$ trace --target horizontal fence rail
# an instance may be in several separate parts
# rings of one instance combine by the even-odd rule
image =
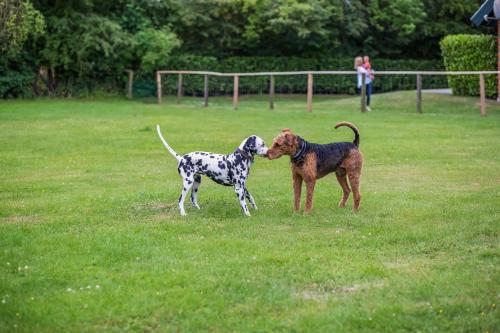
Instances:
[[[208,80],[209,76],[220,77],[233,77],[233,108],[236,110],[238,106],[239,94],[239,77],[249,77],[266,76],[270,78],[269,91],[270,109],[274,109],[274,78],[277,76],[289,76],[302,75],[307,76],[307,111],[312,112],[313,89],[314,75],[357,75],[357,71],[304,71],[282,72],[262,72],[240,73],[225,73],[209,71],[169,70],[160,70],[156,72],[158,105],[162,103],[162,98],[161,75],[178,75],[178,87],[177,102],[179,103],[183,91],[182,84],[182,75],[204,75],[204,105],[208,107]],[[431,75],[443,75],[447,76],[458,75],[479,75],[480,99],[480,112],[481,116],[486,116],[486,99],[484,79],[484,75],[499,74],[499,71],[377,71],[372,72],[377,75],[407,75],[416,76],[416,87],[417,95],[416,108],[418,113],[422,113],[422,76]],[[362,84],[361,95],[361,112],[367,111],[366,104],[366,92]],[[365,82],[365,74],[363,74],[362,82]],[[129,86],[131,84],[129,79]]]
[[[195,71],[173,70],[161,70],[156,72],[162,74],[194,74],[218,76],[224,77],[241,76],[268,76],[272,75],[276,76],[305,75],[311,74],[316,75],[346,75],[350,74],[355,75],[357,71],[304,71],[282,72],[263,72],[241,73],[225,73],[206,71]],[[498,74],[498,71],[374,71],[373,73],[377,75],[415,75],[419,74],[424,75],[467,75],[490,74]]]

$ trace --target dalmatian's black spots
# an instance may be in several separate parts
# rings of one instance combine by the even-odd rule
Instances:
[[[195,208],[200,209],[200,206],[198,205],[197,198],[197,194],[199,187],[201,183],[201,175],[199,174],[195,174],[193,180],[193,184],[191,192],[190,200],[192,204]]]
[[[256,136],[253,136],[253,135],[249,137],[246,142],[245,145],[246,150],[253,154],[257,153],[256,144]]]
[[[233,184],[234,186],[234,176],[233,169],[229,168],[228,167],[227,176],[228,178],[232,185]]]
[[[221,169],[226,169],[226,163],[225,165],[224,161],[219,161],[218,163],[218,167]]]
[[[239,166],[243,165],[244,161],[244,160],[238,153],[235,157],[234,166]]]
[[[181,170],[185,172],[186,172],[186,167],[185,163],[184,163],[181,161],[178,166],[178,171],[180,174]]]

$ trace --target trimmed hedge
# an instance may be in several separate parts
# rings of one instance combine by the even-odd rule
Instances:
[[[446,70],[451,71],[458,71],[465,70],[469,71],[490,70],[497,71],[497,46],[496,37],[489,35],[450,35],[445,37],[440,43],[442,53]],[[452,88],[455,95],[472,96],[479,96],[479,79],[477,75],[469,75],[465,76],[448,76],[449,86]],[[486,96],[492,98],[497,98],[497,75],[485,75]]]
[[[354,58],[308,58],[286,57],[231,57],[220,60],[214,57],[192,56],[171,57],[165,69],[178,70],[205,70],[221,72],[246,72],[279,71],[332,70],[353,70]],[[315,75],[314,80],[314,92],[321,94],[356,94],[356,75]],[[402,60],[374,59],[371,64],[375,71],[388,70],[445,70],[441,60]],[[376,76],[373,85],[374,92],[415,89],[417,80],[414,76],[396,75],[385,76]],[[276,93],[307,93],[307,78],[304,74],[300,76],[276,76],[275,81]],[[269,77],[241,77],[239,85],[241,94],[267,94],[269,87]],[[228,95],[232,93],[233,78],[209,77],[210,95]],[[184,91],[186,95],[203,96],[203,75],[185,75],[183,82]],[[440,88],[447,87],[446,77],[441,76],[426,76],[423,81],[424,88]],[[177,87],[177,75],[164,75],[162,81],[163,91],[167,94],[175,94]],[[154,81],[151,80],[151,95],[155,95]],[[144,89],[145,82],[141,80],[136,84]]]

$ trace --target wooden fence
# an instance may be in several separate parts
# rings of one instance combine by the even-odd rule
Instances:
[[[275,76],[303,75],[307,76],[307,111],[312,113],[314,77],[316,75],[357,75],[357,71],[306,71],[284,72],[266,72],[244,73],[223,73],[207,71],[167,70],[156,71],[157,91],[158,104],[162,103],[162,75],[178,75],[177,100],[179,104],[183,94],[183,75],[204,75],[204,105],[208,107],[209,89],[209,76],[224,77],[233,77],[233,109],[237,110],[239,98],[239,77],[264,76],[269,76],[269,105],[270,109],[274,109],[275,80]],[[484,75],[489,74],[498,74],[498,71],[377,71],[375,75],[411,75],[416,76],[416,109],[417,113],[422,113],[422,76],[429,75],[478,75],[479,79],[480,93],[480,116],[486,116],[486,100]],[[364,73],[362,77],[361,102],[361,111],[366,112],[366,103],[365,76]],[[133,73],[129,73],[129,98],[132,95],[131,88]]]

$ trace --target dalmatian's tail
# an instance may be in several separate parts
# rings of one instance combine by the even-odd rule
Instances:
[[[163,137],[160,130],[160,126],[158,124],[157,126],[157,132],[163,144],[172,155],[179,161],[181,160],[181,156],[174,151],[169,145],[165,139]]]

